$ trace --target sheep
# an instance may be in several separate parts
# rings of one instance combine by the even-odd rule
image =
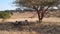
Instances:
[[[28,20],[24,20],[26,21],[16,21],[14,24],[14,26],[20,26],[18,25],[24,26],[29,25]]]
[[[19,26],[21,22],[16,21],[14,24],[14,26]]]

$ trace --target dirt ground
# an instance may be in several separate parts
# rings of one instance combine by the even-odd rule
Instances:
[[[38,19],[37,13],[35,12],[27,12],[23,13],[15,12],[15,14],[14,12],[12,16],[11,14],[11,18],[3,20],[5,21],[3,22],[9,22],[22,21],[26,20],[31,21],[37,21]],[[54,12],[50,12],[52,15],[48,14],[47,15],[46,17],[43,18],[43,22],[60,22],[60,18],[57,16],[60,16],[60,12],[58,11]],[[0,19],[0,23],[2,20],[4,19]],[[54,14],[55,15],[53,15],[53,14]],[[49,15],[49,18],[48,16]]]
[[[39,19],[37,18],[36,14],[33,14],[28,12],[26,13],[21,14],[23,13],[17,13],[19,14],[14,13],[14,15],[12,15],[10,19],[6,19],[3,21],[6,21],[2,23],[1,21],[0,24],[0,34],[60,34],[60,18],[56,17],[58,18],[54,17],[45,18],[45,16],[42,23],[38,23],[35,21]],[[32,24],[27,25],[23,26],[25,25],[20,26],[22,25],[15,26],[13,23],[16,21],[25,21],[23,20],[27,20],[30,21],[28,22]],[[2,20],[1,18],[0,20]],[[34,15],[35,15],[35,16],[34,17]]]

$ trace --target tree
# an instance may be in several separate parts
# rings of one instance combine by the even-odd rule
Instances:
[[[7,19],[5,18],[10,18],[11,16],[9,12],[0,12],[0,18]]]
[[[50,7],[57,6],[60,2],[59,0],[17,0],[15,1],[16,5],[20,7],[20,6],[25,7],[31,8],[36,10],[38,15],[39,23],[41,23],[43,18],[46,13],[48,13],[48,10]]]
[[[4,19],[1,21],[3,22],[7,19],[11,17],[11,14],[8,12],[0,12],[0,18]]]

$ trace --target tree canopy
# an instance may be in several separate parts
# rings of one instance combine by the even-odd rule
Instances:
[[[46,6],[55,6],[59,4],[60,3],[59,0],[16,0],[15,3],[19,6],[28,7],[32,7],[33,9],[33,6],[37,6],[37,7],[41,6],[45,7]]]

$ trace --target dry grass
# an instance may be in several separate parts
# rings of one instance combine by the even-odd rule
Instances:
[[[42,24],[39,23],[37,23],[33,22],[36,24],[32,24],[32,22],[30,25],[22,26],[24,25],[20,26],[22,25],[14,26],[14,24],[11,24],[14,22],[9,23],[11,22],[7,23],[9,22],[5,23],[0,23],[0,34],[18,34],[16,33],[21,34],[60,34],[60,25],[49,23],[51,24],[44,23],[40,23]]]
[[[37,11],[33,12],[29,12],[21,13],[18,12],[13,14],[10,19],[7,19],[4,21],[8,22],[21,21],[26,20],[30,21],[34,21],[38,20],[38,18],[36,12]],[[48,22],[60,22],[60,18],[59,18],[55,16],[60,16],[60,12],[58,11],[55,12],[53,11],[50,12],[52,15],[51,15],[47,14],[50,16],[49,18],[44,17],[43,21]],[[0,23],[2,20],[3,19],[0,19]],[[54,15],[53,17],[53,14],[55,14]]]
[[[30,32],[24,31],[0,31],[0,34],[38,34],[34,31]]]
[[[42,22],[41,24],[36,22],[31,22],[31,21],[35,21],[37,19],[37,15],[36,12],[34,12],[35,14],[28,12],[24,13],[16,13],[18,14],[14,13],[14,15],[11,15],[13,16],[9,19],[4,20],[7,21],[9,20],[11,22],[8,22],[0,23],[0,34],[60,34],[60,18],[45,18],[42,20],[46,22]],[[21,20],[19,21],[23,20],[21,21],[25,20],[26,19],[30,20],[29,24],[30,22],[30,24],[25,26],[21,25],[23,26],[20,25],[16,26],[13,24],[14,19],[15,21],[18,20],[18,21]],[[33,16],[32,18],[30,17]],[[48,22],[47,23],[47,21],[48,21]]]

